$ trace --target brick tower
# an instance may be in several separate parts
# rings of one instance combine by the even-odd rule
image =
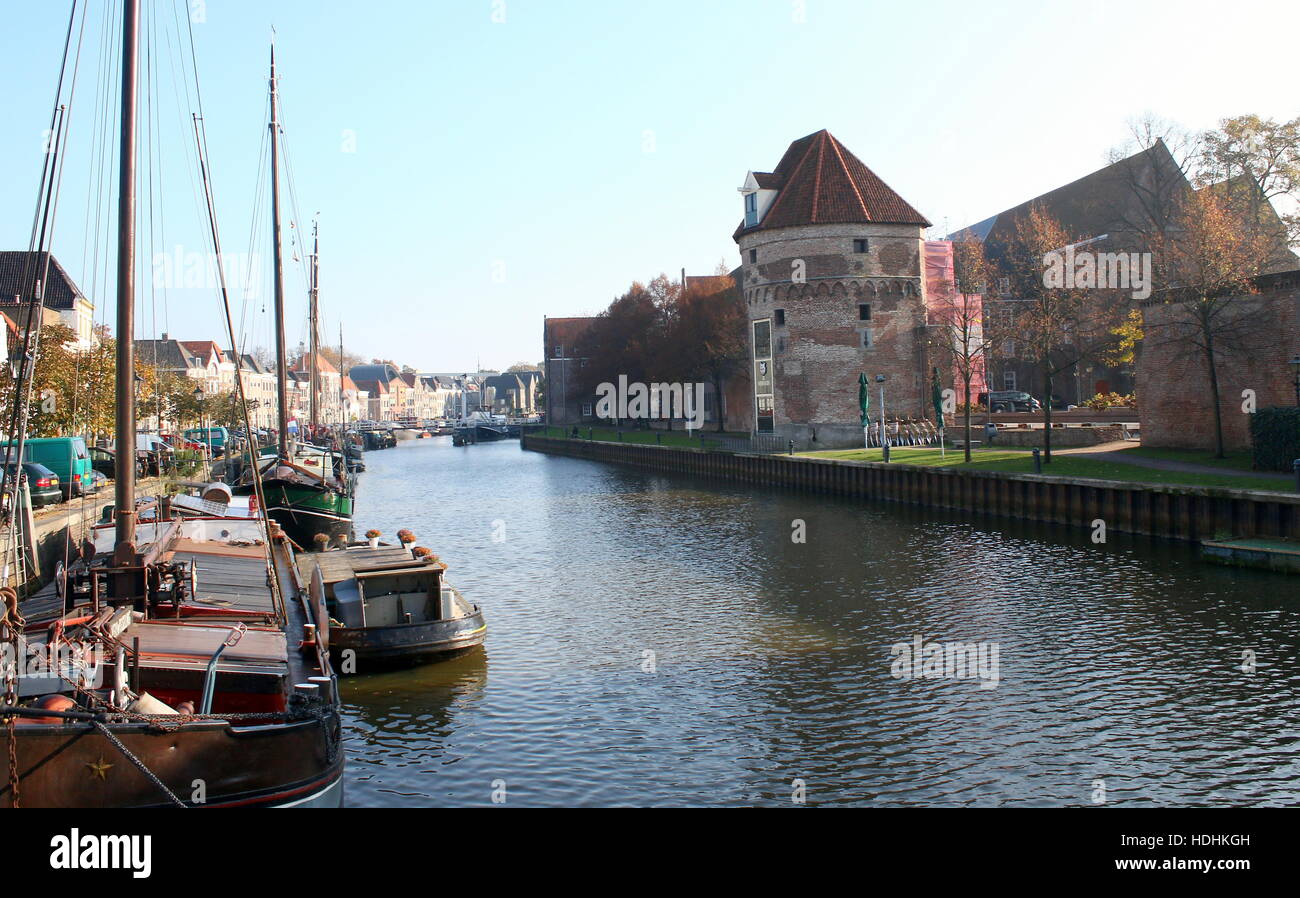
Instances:
[[[799,447],[824,448],[862,444],[857,392],[857,373],[864,372],[873,380],[871,415],[879,414],[875,375],[885,374],[886,413],[890,418],[925,415],[928,392],[923,233],[930,223],[824,129],[792,143],[773,172],[749,172],[741,189],[746,217],[733,236],[741,251],[739,280],[750,311],[756,427],[794,440]]]

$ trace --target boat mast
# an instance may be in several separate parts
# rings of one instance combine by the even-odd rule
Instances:
[[[136,535],[135,494],[134,310],[136,109],[139,7],[139,0],[124,0],[123,11],[117,268],[116,417],[115,423],[116,453],[115,482],[115,561],[124,565],[134,560]]]
[[[275,325],[277,372],[277,447],[280,458],[285,459],[289,458],[287,432],[288,418],[287,372],[282,252],[280,228],[278,135],[279,131],[274,44],[272,40],[270,74],[270,104],[271,108],[270,137],[271,179]]]
[[[311,275],[309,326],[310,332],[310,422],[313,433],[319,424],[319,401],[320,385],[319,368],[317,355],[318,351],[318,223],[313,223],[313,251],[311,255],[310,275]]]
[[[344,385],[344,369],[343,328],[340,320],[339,329],[339,361],[338,365],[339,373],[339,422],[341,426],[345,428],[347,423],[346,413]]]

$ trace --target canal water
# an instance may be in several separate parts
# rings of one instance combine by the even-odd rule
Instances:
[[[523,451],[517,441],[457,448],[437,437],[366,454],[355,530],[409,528],[450,566],[448,578],[487,612],[488,638],[484,651],[442,664],[344,680],[349,806],[573,805],[817,805],[902,806],[1281,805],[1297,803],[1300,597],[1291,578],[1201,565],[1187,547],[1115,535],[1098,545],[1086,534],[674,476]],[[984,676],[905,677],[901,661],[916,641],[984,644]]]

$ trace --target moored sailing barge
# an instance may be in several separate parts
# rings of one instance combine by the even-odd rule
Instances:
[[[343,758],[338,691],[327,648],[315,635],[328,627],[324,605],[303,594],[294,576],[292,549],[261,512],[255,517],[206,514],[174,521],[165,506],[150,524],[138,524],[134,458],[118,453],[113,521],[84,543],[77,558],[29,602],[21,603],[12,584],[0,589],[0,756],[7,769],[0,804],[12,807],[288,806],[337,805],[341,802]],[[117,250],[117,367],[115,433],[118,446],[133,444],[136,429],[134,388],[135,220],[139,0],[123,0]],[[247,432],[252,432],[241,384],[239,395]],[[15,410],[25,400],[21,382],[15,386]],[[236,343],[223,284],[229,338]],[[204,187],[211,216],[211,192],[205,176]],[[26,417],[15,412],[21,434]],[[30,300],[38,313],[39,291]]]

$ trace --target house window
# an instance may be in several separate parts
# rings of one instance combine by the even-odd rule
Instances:
[[[750,249],[749,252],[749,259],[750,263],[756,263],[757,259],[757,253],[756,249]]]
[[[1015,370],[1005,370],[1003,376],[1003,386],[1004,390],[1017,390],[1017,378]]]
[[[593,413],[593,408],[592,403],[588,402],[582,404],[582,409],[581,413],[583,417],[591,417]]]
[[[774,309],[775,324],[778,326],[785,326],[785,311],[782,309]]]
[[[564,357],[563,352],[563,344],[555,344],[553,351],[553,358],[560,359]]]
[[[864,253],[868,252],[868,240],[864,238],[853,240],[853,253]]]
[[[760,320],[753,323],[754,348],[754,355],[755,359],[771,358],[771,323],[767,320]]]
[[[1009,295],[1010,291],[1010,279],[1007,277],[1000,277],[998,280],[998,290],[1000,295]]]
[[[859,320],[864,321],[871,321],[871,311],[870,304],[863,303],[858,305],[858,310]]]

